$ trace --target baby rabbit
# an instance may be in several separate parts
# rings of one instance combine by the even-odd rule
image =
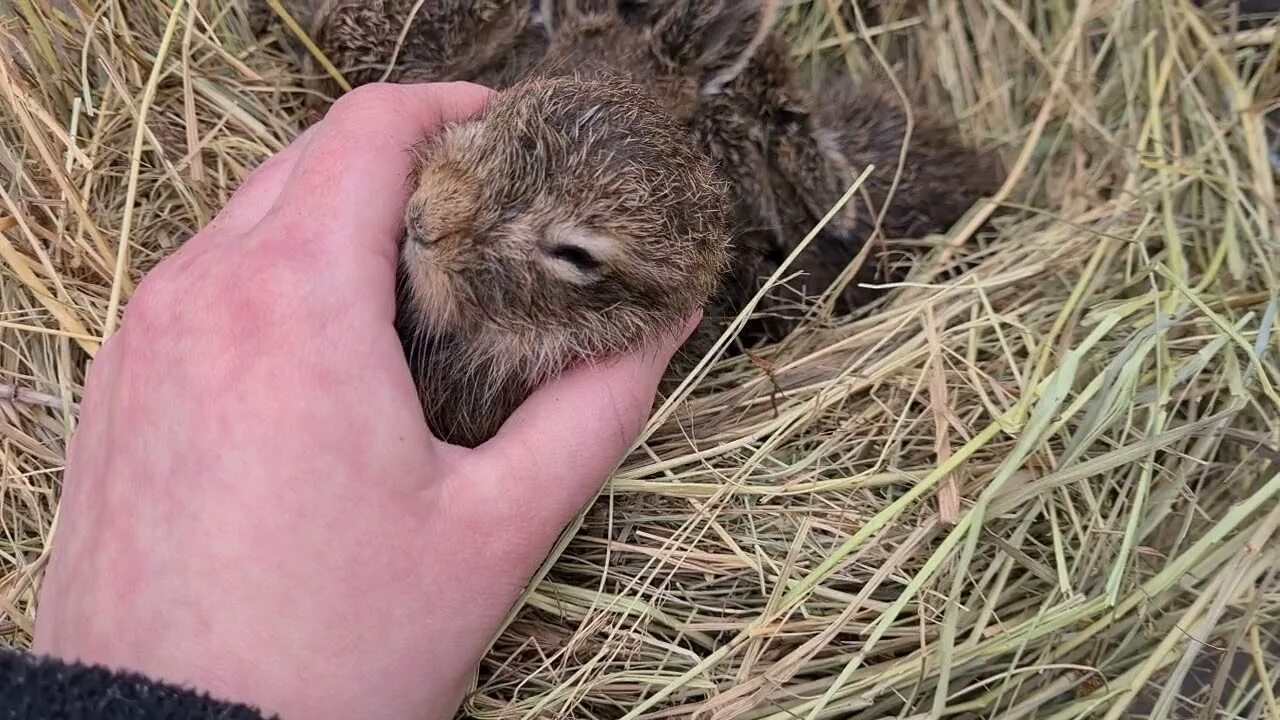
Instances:
[[[575,362],[636,349],[659,332],[677,332],[685,320],[708,301],[728,261],[727,189],[678,123],[645,92],[624,78],[601,74],[588,78],[541,76],[519,83],[494,98],[482,119],[450,128],[417,148],[421,174],[407,211],[401,270],[400,330],[430,426],[445,441],[470,447],[489,439],[534,389]]]
[[[799,83],[785,41],[772,30],[778,0],[543,0],[534,7],[526,0],[424,2],[404,40],[391,80],[473,80],[503,89],[483,121],[448,131],[422,148],[419,185],[407,214],[400,329],[434,430],[452,443],[482,443],[538,384],[579,359],[627,349],[711,299],[702,323],[674,364],[670,378],[678,378],[750,299],[869,162],[877,166],[858,200],[847,205],[791,268],[803,272],[800,292],[824,291],[875,236],[882,207],[889,203],[879,231],[892,239],[946,230],[974,200],[994,187],[995,175],[985,161],[925,118],[918,119],[893,200],[888,199],[903,146],[906,116],[886,95],[834,81],[823,88],[821,106]],[[356,84],[382,77],[414,0],[293,0],[291,11],[310,24],[322,48]],[[793,326],[778,298],[740,336],[748,343],[779,338]],[[838,296],[836,311],[850,311],[871,296],[852,285]],[[872,280],[884,266],[873,255],[855,280]]]
[[[671,0],[643,3],[591,0],[543,0],[541,15],[550,35],[544,66],[560,63],[562,67],[602,66],[626,73],[651,92],[685,124],[731,186],[734,227],[733,270],[726,276],[716,309],[722,322],[732,317],[756,294],[762,277],[770,276],[847,191],[854,178],[868,165],[876,166],[859,196],[841,211],[788,270],[801,273],[793,288],[806,296],[828,289],[878,231],[887,239],[905,239],[945,231],[980,197],[997,189],[995,163],[967,147],[932,118],[916,116],[901,175],[895,180],[906,137],[907,116],[894,96],[875,87],[860,88],[833,72],[814,94],[801,87],[787,43],[772,27],[777,11],[777,0]],[[853,283],[902,279],[878,254],[872,254],[836,299],[835,312],[850,313],[876,294]],[[796,322],[783,316],[786,298],[768,298],[758,307],[762,315],[739,336],[748,343],[780,339]]]
[[[282,0],[282,5],[353,86],[384,79],[394,82],[420,82],[466,80],[495,88],[506,87],[524,78],[545,50],[546,35],[529,0],[359,0]],[[252,0],[248,8],[250,24],[258,34],[278,24],[276,14],[265,0]],[[314,60],[293,34],[284,32],[287,47],[303,66],[314,73]],[[324,83],[332,91],[332,83]]]

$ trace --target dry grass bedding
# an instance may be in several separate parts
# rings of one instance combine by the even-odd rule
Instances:
[[[844,58],[851,74],[889,71],[922,106],[957,119],[969,140],[1002,148],[1011,172],[1007,186],[941,238],[905,284],[857,317],[815,316],[801,333],[753,355],[716,361],[660,413],[599,501],[567,535],[486,657],[464,711],[474,718],[1085,718],[1280,718],[1280,398],[1277,159],[1267,118],[1280,101],[1277,24],[1239,22],[1220,0],[883,0],[858,12],[836,0],[791,0],[782,19],[800,58]],[[56,513],[61,468],[87,365],[147,269],[208,221],[256,164],[288,143],[305,120],[308,90],[272,45],[251,38],[237,1],[75,0],[6,0],[0,30],[9,49],[0,59],[0,640],[25,648]]]

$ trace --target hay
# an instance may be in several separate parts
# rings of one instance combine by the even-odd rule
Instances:
[[[1142,0],[882,0],[873,18],[825,0],[793,1],[783,15],[801,57],[846,55],[852,73],[890,66],[906,91],[959,121],[968,139],[1005,146],[1014,175],[995,205],[982,203],[876,311],[856,318],[822,318],[778,347],[713,365],[690,398],[671,404],[573,535],[487,656],[465,712],[477,718],[630,718],[1129,717],[1280,718],[1275,694],[1280,667],[1280,401],[1275,322],[1279,308],[1276,182],[1266,122],[1280,95],[1276,25],[1237,25],[1214,3]],[[238,5],[213,0],[173,7],[162,0],[75,2],[62,14],[47,0],[15,0],[3,31],[13,50],[0,59],[0,435],[0,633],[10,645],[27,646],[65,452],[87,363],[141,274],[210,218],[255,164],[287,143],[304,119],[307,93],[276,53],[251,39]]]

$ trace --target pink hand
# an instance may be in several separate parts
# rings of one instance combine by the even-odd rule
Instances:
[[[442,124],[480,112],[489,92],[474,85],[361,87],[338,102],[325,119],[255,173],[214,222],[146,278],[127,310],[124,326],[104,347],[90,373],[78,431],[70,449],[58,534],[37,623],[37,652],[137,671],[293,717],[445,718],[452,715],[480,653],[565,523],[590,499],[643,424],[665,365],[682,338],[671,338],[653,351],[568,374],[531,398],[493,441],[473,451],[447,445],[430,437],[393,327],[396,242],[410,167],[409,145]]]

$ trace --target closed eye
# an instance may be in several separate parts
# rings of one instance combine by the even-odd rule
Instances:
[[[542,264],[559,279],[575,285],[586,286],[600,281],[612,268],[619,267],[624,258],[621,245],[616,237],[593,230],[571,226],[553,226],[544,233],[539,244],[539,257]]]
[[[579,270],[585,273],[590,273],[600,269],[600,262],[587,250],[579,246],[568,244],[559,244],[550,249],[550,256],[569,263]]]

